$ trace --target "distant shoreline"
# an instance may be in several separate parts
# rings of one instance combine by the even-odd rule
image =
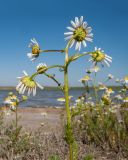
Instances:
[[[15,90],[16,87],[14,86],[0,86],[0,90]],[[59,90],[59,88],[55,86],[44,86],[45,91],[46,90],[49,90],[54,89],[55,90]],[[68,89],[86,89],[84,87],[80,86],[72,86]],[[109,86],[107,87],[116,88],[121,88],[121,86]],[[90,89],[94,87],[89,87]]]

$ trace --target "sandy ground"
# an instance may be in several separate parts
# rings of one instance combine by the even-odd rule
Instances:
[[[60,108],[33,108],[27,107],[29,108],[18,108],[18,113],[19,121],[18,123],[23,126],[23,127],[27,129],[34,130],[40,127],[41,126],[43,126],[46,130],[52,128],[50,129],[55,129],[62,125],[61,120],[61,116],[63,115],[64,111],[64,109]],[[11,115],[5,116],[5,121],[6,123],[10,123],[13,120],[15,120],[15,113],[12,112]]]

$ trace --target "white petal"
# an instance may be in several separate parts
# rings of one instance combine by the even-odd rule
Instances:
[[[64,35],[73,35],[73,32],[65,32]]]
[[[28,48],[32,48],[33,47],[33,43],[30,43],[28,46]]]
[[[37,95],[36,94],[36,86],[33,90],[33,96]]]
[[[82,42],[82,43],[85,48],[87,45],[84,39]]]
[[[22,84],[22,82],[20,82],[16,87],[16,89],[17,91]]]
[[[81,42],[79,42],[79,52],[81,49]]]
[[[72,48],[73,44],[74,46],[75,40],[72,40],[71,45],[70,43],[70,48]]]
[[[24,84],[22,84],[19,90],[19,94],[22,94],[22,91],[24,87]]]
[[[106,57],[109,57],[107,58],[112,59],[112,57],[108,56],[107,54]]]
[[[110,66],[110,65],[105,59],[104,61],[109,68]]]
[[[36,94],[36,86],[35,88],[35,96]]]
[[[76,51],[79,47],[79,42],[76,42],[76,46],[75,49]]]
[[[31,58],[33,57],[32,53],[27,53],[27,55],[30,59]]]
[[[76,30],[75,29],[71,27],[68,27],[66,28],[72,31]]]
[[[34,45],[35,43],[35,39],[33,39],[35,38],[31,39],[31,41]]]
[[[92,35],[94,34],[91,33],[87,34],[87,36],[88,37],[92,38],[94,36]]]
[[[37,85],[40,89],[44,89],[44,87],[40,85],[40,84],[36,82]]]
[[[78,17],[75,17],[75,22],[77,28],[79,25],[79,21]]]
[[[71,39],[72,37],[72,35],[71,35],[67,37],[66,36],[65,40]]]
[[[85,39],[90,42],[94,41],[91,39],[93,38],[90,38],[86,37]]]
[[[76,28],[76,24],[72,21],[71,22],[72,26],[75,28]]]
[[[28,88],[28,96],[30,96],[31,92],[31,88]]]
[[[24,77],[17,77],[17,79],[22,79]]]
[[[38,46],[39,46],[39,45],[34,37],[33,39],[31,39],[32,42]]]
[[[97,47],[95,47],[95,51],[97,51]]]
[[[106,57],[105,59],[110,62],[112,63],[112,60]]]
[[[80,25],[82,25],[83,21],[83,16],[81,16],[80,19]]]
[[[87,27],[86,30],[87,33],[89,33],[93,30],[92,29],[91,27]]]
[[[87,23],[87,22],[85,22],[83,23],[83,27],[85,30],[88,24]]]
[[[37,59],[35,57],[30,60],[33,61]]]
[[[26,71],[23,70],[24,75],[27,76],[29,75],[27,74]]]
[[[27,87],[28,86],[24,86],[23,91],[22,89],[22,93],[23,95],[25,91]]]

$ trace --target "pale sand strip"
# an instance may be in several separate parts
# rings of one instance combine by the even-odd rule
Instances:
[[[52,108],[54,107],[46,108],[34,108],[28,107],[26,108],[18,108],[18,116],[20,117],[19,120],[19,124],[26,128],[27,129],[34,130],[40,127],[40,126],[44,126],[42,127],[47,130],[52,129],[53,129],[57,128],[61,126],[61,117],[65,111],[63,110],[65,109],[59,108]],[[5,122],[10,124],[11,120],[15,120],[15,113],[10,114],[12,115],[6,116],[5,117]]]

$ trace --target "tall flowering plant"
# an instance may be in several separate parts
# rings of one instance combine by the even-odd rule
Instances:
[[[50,52],[59,52],[65,55],[64,65],[59,65],[47,66],[46,64],[42,63],[37,66],[37,71],[30,76],[24,70],[24,76],[20,77],[19,78],[19,82],[16,88],[17,90],[20,94],[24,94],[27,91],[28,95],[33,94],[33,96],[35,96],[37,87],[38,87],[42,89],[44,88],[35,80],[36,76],[40,75],[44,75],[49,78],[53,80],[58,86],[64,94],[65,98],[65,106],[67,118],[66,130],[65,134],[66,142],[68,143],[69,147],[69,154],[70,160],[74,159],[73,156],[73,148],[74,140],[72,128],[71,117],[70,102],[69,104],[70,99],[69,92],[68,71],[70,63],[76,60],[81,57],[88,55],[91,57],[89,61],[92,61],[93,65],[96,66],[100,63],[103,65],[106,64],[108,67],[110,62],[112,62],[112,58],[104,53],[104,51],[99,48],[95,48],[95,50],[91,52],[78,53],[81,49],[82,45],[84,46],[82,47],[87,47],[87,42],[92,42],[93,36],[92,32],[92,28],[88,26],[87,22],[83,21],[83,16],[79,17],[81,18],[75,17],[75,21],[71,21],[71,27],[66,27],[69,31],[65,33],[64,32],[65,38],[65,40],[68,40],[67,44],[65,48],[60,50],[42,50],[39,45],[37,41],[33,38],[30,43],[29,46],[31,48],[31,52],[26,55],[30,58],[31,62],[32,61],[36,60],[40,55],[41,53]],[[64,77],[64,85],[63,85],[57,80],[55,76],[47,73],[48,69],[49,70],[53,68],[57,68],[64,72]],[[70,56],[69,51],[69,49],[74,46],[75,46],[75,50],[77,50],[77,54]]]

